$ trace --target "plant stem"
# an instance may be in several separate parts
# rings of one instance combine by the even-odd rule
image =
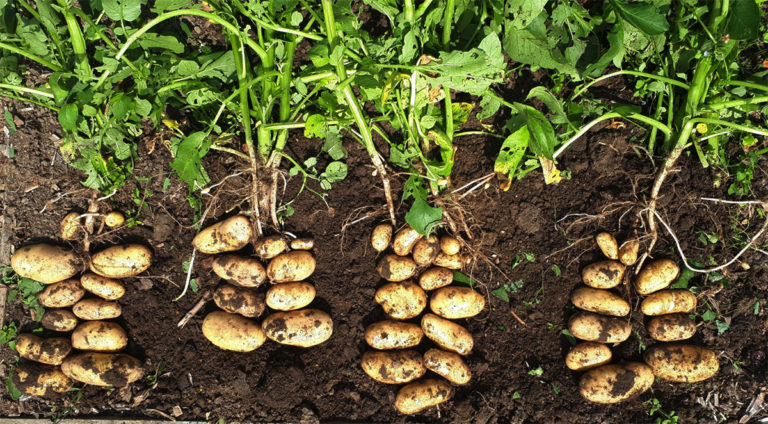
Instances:
[[[446,0],[445,13],[443,21],[443,25],[442,43],[443,47],[446,51],[450,51],[451,34],[453,19],[455,4],[455,0]],[[454,124],[452,106],[451,92],[450,88],[445,87],[445,97],[444,101],[445,111],[445,129],[446,135],[449,141],[453,142]]]
[[[75,57],[78,61],[83,72],[82,76],[75,72],[75,73],[83,83],[88,82],[93,76],[87,54],[85,41],[79,23],[73,13],[72,8],[68,5],[66,0],[58,0],[58,2],[61,7],[67,26],[70,37],[70,41],[72,45]]]
[[[749,88],[751,88],[763,91],[768,91],[768,86],[761,84],[747,81],[731,80],[730,80],[727,85],[738,86]]]
[[[759,96],[757,97],[748,98],[744,99],[740,99],[729,101],[704,105],[704,108],[708,110],[717,110],[739,106],[742,106],[752,104],[756,104],[768,102],[768,96]]]
[[[404,0],[404,6],[405,18],[410,24],[414,24],[415,9],[413,0]]]
[[[0,92],[0,97],[10,98],[44,107],[57,112],[59,111],[59,108],[49,105],[37,100],[20,96],[10,93]]]
[[[0,83],[0,88],[12,90],[25,93],[33,94],[53,99],[54,95],[50,93],[36,89],[30,88],[28,87],[12,85],[8,84]]]
[[[578,97],[593,85],[603,80],[622,75],[630,75],[649,78],[664,82],[688,90],[689,86],[683,82],[670,78],[653,74],[642,72],[627,70],[623,70],[604,75],[590,82],[584,86],[576,90],[575,91],[570,100],[572,101]]]
[[[35,55],[26,51],[5,43],[0,42],[0,49],[5,49],[34,61],[56,72],[64,71],[62,67],[51,62],[41,57]]]
[[[725,121],[719,119],[707,118],[694,118],[688,122],[692,124],[701,123],[724,126],[736,129],[741,131],[763,136],[768,136],[768,130],[764,130],[743,125],[733,123]]]

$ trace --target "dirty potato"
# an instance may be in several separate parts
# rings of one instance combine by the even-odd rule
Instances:
[[[426,373],[424,361],[421,354],[412,350],[400,350],[391,352],[375,351],[365,352],[362,357],[362,367],[365,373],[375,380],[385,384],[401,384],[410,382],[419,378]]]
[[[423,359],[426,368],[445,378],[452,383],[458,385],[467,384],[471,378],[471,372],[469,368],[463,360],[460,355],[452,352],[448,352],[438,349],[433,348],[425,352]]]
[[[639,273],[635,282],[636,292],[641,295],[647,295],[663,289],[669,286],[678,277],[680,270],[679,266],[671,259],[660,259],[647,264]]]
[[[689,291],[680,289],[681,290],[666,290],[655,292],[642,301],[641,306],[641,310],[645,315],[654,316],[677,313],[690,313],[694,311],[697,305],[697,300],[696,295]]]
[[[21,277],[29,278],[40,282],[44,284],[50,284],[65,280],[75,275],[81,269],[81,264],[78,258],[72,250],[63,247],[46,244],[36,244],[22,247],[15,251],[11,259],[11,266],[15,273]]]
[[[309,250],[313,249],[314,245],[314,240],[310,238],[299,238],[292,240],[290,244],[290,248],[294,250]]]
[[[710,349],[698,346],[677,343],[659,344],[649,347],[644,356],[644,361],[651,368],[654,375],[658,377],[669,381],[691,383],[702,381],[714,376],[719,369],[719,363],[716,353]]]
[[[419,278],[419,284],[425,291],[433,290],[450,285],[453,281],[454,276],[452,270],[442,267],[432,267],[422,273]]]
[[[213,299],[218,307],[227,312],[241,315],[250,318],[257,317],[262,314],[265,308],[265,295],[249,288],[237,287],[230,284],[222,284],[214,290]]]
[[[263,283],[266,279],[266,269],[258,259],[235,255],[227,254],[223,255],[218,255],[214,260],[212,264],[212,270],[220,277],[236,285],[244,287],[257,287]]]
[[[273,286],[267,291],[266,298],[266,303],[270,308],[281,311],[288,311],[302,308],[310,304],[315,299],[316,291],[312,284],[304,282],[280,283]]]
[[[140,360],[127,354],[87,352],[68,356],[61,366],[62,372],[68,377],[74,380],[93,385],[102,386],[122,387],[137,381],[145,375]]]
[[[116,228],[121,226],[124,224],[125,218],[121,212],[117,211],[111,211],[104,216],[104,222],[107,227],[112,228]]]
[[[612,352],[610,348],[604,344],[593,342],[582,342],[571,348],[565,359],[565,363],[568,368],[575,371],[583,371],[607,364],[612,360]]]
[[[619,247],[618,257],[620,262],[626,266],[630,266],[635,264],[638,258],[638,255],[640,244],[638,240],[633,238],[626,241]]]
[[[435,259],[440,251],[439,239],[433,235],[427,236],[429,237],[419,239],[416,243],[413,248],[412,256],[417,265],[422,266],[426,266],[432,263]]]
[[[377,266],[377,270],[380,276],[389,281],[397,282],[406,280],[410,278],[415,274],[417,266],[415,262],[410,257],[387,254],[379,262]]]
[[[105,321],[86,321],[77,326],[71,337],[72,345],[75,349],[90,351],[107,352],[115,352],[121,350],[127,346],[127,335],[124,329],[119,325],[113,322]]]
[[[628,315],[630,311],[630,307],[629,303],[619,296],[612,292],[606,290],[596,289],[589,287],[579,287],[571,294],[571,301],[573,305],[580,309],[605,315],[620,317]]]
[[[619,248],[616,240],[611,234],[606,232],[601,232],[596,237],[596,242],[601,251],[607,258],[615,260],[618,259],[618,252]]]
[[[202,325],[202,330],[204,337],[217,347],[226,350],[241,352],[250,352],[260,347],[266,340],[266,336],[261,326],[256,322],[242,316],[221,311],[215,311],[208,314],[205,318]]]
[[[410,254],[417,241],[423,237],[417,231],[409,226],[407,226],[395,234],[393,242],[393,251],[400,256],[405,256]]]
[[[246,246],[249,242],[253,234],[253,229],[248,218],[241,215],[236,215],[218,223],[212,225],[204,229],[194,237],[192,243],[194,248],[203,253],[214,254],[239,250]]]
[[[16,350],[22,358],[41,363],[51,365],[60,365],[66,356],[71,352],[72,346],[69,339],[60,337],[54,338],[43,339],[32,334],[19,334],[16,338]]]
[[[122,297],[125,293],[125,288],[121,282],[115,279],[100,276],[94,273],[87,273],[81,276],[80,281],[81,284],[84,289],[93,294],[107,300],[116,300]]]
[[[62,308],[71,306],[78,302],[85,294],[85,290],[78,279],[69,279],[60,282],[51,284],[45,287],[45,289],[38,294],[38,302],[43,306],[47,308]]]
[[[399,320],[404,320],[416,317],[425,309],[427,302],[427,296],[424,290],[418,285],[409,280],[405,281],[388,283],[380,287],[375,294],[375,302],[381,305],[385,313],[391,318]]]
[[[122,312],[122,309],[120,304],[114,301],[109,301],[101,299],[84,299],[74,305],[72,311],[77,317],[83,320],[103,320],[116,318],[120,316]]]
[[[452,286],[438,289],[432,295],[430,301],[430,309],[436,314],[447,319],[457,319],[473,317],[481,312],[485,305],[485,299],[481,294],[469,287],[456,287]]]
[[[441,251],[435,258],[433,262],[434,266],[443,267],[454,270],[460,270],[468,258],[460,254],[448,255]]]
[[[589,312],[578,312],[571,317],[568,324],[569,330],[573,336],[581,340],[608,343],[619,343],[628,339],[631,334],[631,327],[625,319],[607,317]]]
[[[58,366],[53,366],[40,364],[29,362],[25,362],[13,369],[12,380],[13,386],[22,393],[31,396],[45,396],[51,394],[51,392],[64,393],[68,391],[72,387],[73,383],[61,370]]]
[[[601,404],[611,404],[625,401],[646,391],[653,385],[654,377],[650,368],[644,364],[636,362],[632,362],[622,365],[612,364],[593,369],[583,375],[579,383],[580,394],[590,402]]]
[[[452,396],[453,389],[448,382],[436,379],[425,379],[408,384],[400,389],[396,397],[395,406],[398,411],[404,414],[415,414],[429,407],[437,405],[446,401]]]
[[[622,263],[612,260],[607,260],[594,263],[586,266],[582,271],[582,281],[587,285],[593,288],[602,289],[609,289],[618,286],[622,280],[623,275],[626,268]]]
[[[419,345],[424,335],[421,328],[416,324],[387,320],[374,323],[368,326],[365,331],[365,340],[371,347],[381,350],[404,349],[411,348]]]
[[[467,355],[471,352],[474,342],[471,334],[462,326],[433,314],[428,313],[423,316],[421,323],[421,327],[424,335],[430,339],[443,349],[455,352],[461,355]]]
[[[378,224],[373,230],[371,236],[371,244],[374,250],[381,252],[387,249],[389,245],[392,238],[393,233],[393,229],[392,225],[388,224]]]
[[[145,271],[151,265],[152,253],[148,247],[140,244],[125,244],[111,247],[94,254],[91,259],[90,269],[95,273],[102,276],[112,278],[121,278],[135,276]]]
[[[288,244],[284,237],[277,235],[265,237],[256,242],[255,247],[255,251],[258,256],[265,260],[271,259],[284,252],[288,248]]]
[[[333,330],[333,323],[331,317],[326,313],[320,310],[314,309],[304,309],[292,311],[273,313],[263,320],[262,326],[267,336],[274,341],[283,344],[302,347],[309,347],[317,345],[326,341],[331,337]]]
[[[696,332],[696,326],[693,320],[687,314],[670,314],[655,317],[649,320],[647,325],[647,329],[651,337],[656,340],[666,342],[686,340],[692,337]]]
[[[63,218],[60,224],[60,235],[63,240],[75,240],[77,237],[81,227],[80,214],[76,212],[71,212]]]
[[[459,253],[461,246],[459,240],[451,236],[443,236],[440,240],[440,248],[443,253],[447,255],[454,255]]]
[[[50,309],[45,311],[41,323],[43,327],[49,330],[61,332],[65,332],[72,331],[77,325],[78,321],[76,316],[70,311],[66,309]]]
[[[297,250],[280,254],[271,260],[267,267],[267,275],[273,283],[293,282],[303,280],[309,277],[315,271],[316,263],[314,256],[308,251]]]

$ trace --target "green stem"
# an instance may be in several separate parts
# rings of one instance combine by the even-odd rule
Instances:
[[[12,85],[8,84],[0,83],[0,88],[2,88],[20,92],[38,95],[52,99],[54,98],[54,95],[51,93],[31,88],[28,87]]]
[[[60,36],[57,31],[55,24],[41,18],[40,13],[25,0],[18,0],[18,3],[22,5],[36,20],[44,25],[49,35],[56,47],[57,52],[59,56],[58,60],[62,63],[66,63],[66,58],[64,50],[62,47],[62,41]]]
[[[727,85],[738,86],[739,86],[747,88],[751,88],[763,91],[768,91],[768,86],[762,84],[746,81],[730,80]]]
[[[741,131],[763,136],[768,136],[768,130],[765,130],[734,123],[729,122],[718,119],[708,118],[695,118],[688,121],[692,124],[702,123],[714,125],[718,125],[733,128]]]
[[[240,103],[240,112],[246,146],[248,147],[248,153],[252,164],[256,164],[256,157],[252,135],[251,120],[249,111],[248,90],[244,88],[249,84],[246,71],[245,65],[247,61],[245,50],[240,38],[234,34],[230,34],[229,39],[235,59],[236,70],[238,80]]]
[[[464,131],[462,132],[458,132],[453,136],[457,137],[475,135],[480,135],[497,138],[501,139],[505,139],[506,137],[502,135],[488,132],[484,131]]]
[[[443,21],[443,25],[442,43],[443,47],[446,51],[450,51],[451,34],[455,4],[455,0],[446,0],[445,12]],[[445,110],[445,129],[446,135],[449,141],[453,141],[453,134],[455,130],[452,108],[451,89],[446,87],[445,92],[444,104]]]
[[[58,0],[58,2],[61,7],[67,26],[70,37],[70,41],[72,45],[75,56],[79,63],[84,75],[78,75],[81,82],[86,82],[91,79],[93,75],[87,55],[86,44],[82,31],[78,22],[66,0]]]
[[[678,80],[666,77],[648,73],[628,70],[623,70],[604,75],[592,81],[575,91],[570,100],[572,101],[578,97],[593,85],[603,80],[621,75],[630,75],[648,78],[657,80],[688,90],[690,86]]]
[[[727,108],[747,105],[752,104],[756,104],[768,102],[768,96],[760,96],[756,97],[741,99],[705,105],[703,107],[708,110],[718,110]]]
[[[6,98],[10,98],[25,102],[31,103],[39,106],[44,107],[57,112],[59,111],[59,108],[49,105],[37,100],[20,96],[10,93],[0,92],[0,98],[4,97]]]
[[[64,71],[62,67],[51,62],[43,58],[27,52],[12,45],[0,42],[0,49],[5,49],[25,57],[47,67],[52,70],[56,72]]]
[[[415,9],[413,0],[404,0],[404,4],[405,18],[410,24],[414,24]]]

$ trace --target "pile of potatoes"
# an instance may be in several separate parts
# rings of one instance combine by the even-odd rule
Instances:
[[[262,346],[267,338],[282,344],[304,347],[314,346],[329,339],[333,330],[333,323],[328,313],[315,309],[302,309],[314,300],[316,292],[312,284],[305,281],[315,270],[316,262],[311,250],[314,244],[311,239],[293,239],[290,244],[281,236],[264,237],[255,243],[255,252],[259,259],[242,254],[233,253],[246,247],[255,233],[248,217],[237,215],[203,229],[193,240],[193,245],[198,251],[216,256],[213,261],[212,269],[218,276],[227,281],[214,289],[213,300],[221,310],[209,313],[204,319],[202,326],[203,335],[212,343],[221,349],[242,352],[250,352]],[[274,311],[259,324],[253,320],[263,314],[267,307]],[[257,290],[267,279],[272,283],[266,293]],[[261,261],[268,261],[266,268]]]
[[[394,405],[402,414],[413,414],[448,400],[454,391],[451,384],[462,385],[469,382],[472,373],[461,357],[470,354],[474,342],[471,334],[462,326],[449,320],[473,317],[481,312],[485,305],[484,296],[468,287],[450,286],[453,281],[453,270],[461,269],[469,260],[460,253],[460,241],[450,236],[437,237],[433,235],[424,237],[410,227],[405,227],[393,236],[393,226],[382,223],[374,229],[371,239],[372,247],[380,253],[388,249],[392,240],[392,253],[385,253],[378,263],[377,270],[380,276],[388,281],[375,292],[375,299],[390,319],[374,323],[366,328],[365,337],[367,344],[377,350],[363,353],[362,368],[374,380],[387,384],[408,384],[399,389]],[[413,349],[420,345],[424,336],[436,345],[421,353]],[[427,291],[433,291],[429,301],[430,313],[425,313],[418,324],[405,320],[415,320],[427,308]],[[425,375],[428,370],[446,379],[428,378],[416,381]]]

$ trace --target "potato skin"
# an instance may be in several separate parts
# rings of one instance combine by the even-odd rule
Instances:
[[[618,244],[615,238],[611,234],[606,232],[601,232],[596,237],[596,242],[601,251],[607,258],[615,260],[618,259]]]
[[[40,282],[44,284],[50,284],[65,280],[75,275],[81,269],[81,263],[73,251],[63,247],[46,244],[36,244],[22,247],[16,250],[11,259],[11,266],[15,273],[22,277],[29,278]]]
[[[586,311],[593,312],[605,315],[620,317],[628,315],[630,311],[630,307],[629,303],[619,296],[612,292],[605,290],[588,287],[579,287],[571,294],[571,302],[578,308]]]
[[[52,392],[63,393],[67,392],[73,385],[73,381],[66,376],[58,366],[54,366],[39,364],[31,362],[25,362],[16,367],[13,371],[12,380],[13,386],[26,395],[37,396],[48,396]]]
[[[248,218],[241,215],[236,215],[218,223],[212,225],[204,229],[194,237],[192,243],[194,248],[203,253],[210,254],[214,254],[239,250],[246,246],[249,242],[253,234],[253,228]]]
[[[578,312],[571,317],[568,326],[570,332],[575,337],[582,340],[606,343],[619,343],[628,339],[631,334],[631,328],[625,319],[607,317],[589,312]]]
[[[112,278],[121,278],[135,276],[145,271],[151,265],[152,257],[152,251],[147,247],[140,244],[127,244],[110,247],[95,254],[91,257],[90,270],[101,276]]]
[[[32,334],[25,333],[17,335],[16,342],[16,350],[20,356],[26,359],[37,362],[50,365],[60,365],[66,356],[71,352],[72,346],[69,339],[60,337],[54,338],[43,339]]]
[[[703,347],[679,343],[671,343],[669,344],[657,344],[649,347],[644,356],[644,361],[651,368],[654,375],[660,378],[670,381],[691,383],[705,380],[715,375],[719,369],[719,362],[715,352]]]
[[[405,281],[393,282],[381,286],[375,293],[375,302],[381,305],[385,313],[391,318],[399,320],[403,320],[413,318],[417,316],[426,308],[427,302],[427,296],[423,289],[418,285],[409,280]]]
[[[380,276],[388,281],[397,282],[406,280],[410,278],[415,274],[417,266],[415,262],[410,257],[400,256],[392,254],[387,254],[379,262],[377,266],[377,270]]]
[[[436,257],[432,264],[439,267],[443,267],[454,270],[460,270],[464,263],[466,258],[460,254],[448,255],[441,251]]]
[[[119,325],[113,322],[105,321],[86,321],[77,326],[71,337],[72,345],[75,349],[91,351],[106,352],[115,352],[127,347],[127,335],[124,329]]]
[[[43,306],[49,308],[62,308],[71,306],[77,303],[85,294],[85,290],[78,279],[69,279],[60,282],[51,284],[45,287],[38,295],[38,302]]]
[[[121,282],[115,279],[100,276],[94,273],[87,273],[81,276],[80,281],[81,284],[84,289],[93,294],[107,300],[116,300],[122,297],[125,293],[125,288]]]
[[[365,339],[369,346],[380,350],[403,349],[411,348],[419,345],[424,335],[422,329],[416,324],[387,320],[370,324],[365,331]]]
[[[369,351],[364,353],[362,357],[361,365],[365,373],[375,380],[385,384],[401,384],[410,382],[423,376],[426,372],[424,361],[421,354],[412,350],[390,351],[392,352],[376,351]]]
[[[630,266],[635,264],[638,258],[638,254],[640,245],[639,241],[636,239],[629,239],[622,244],[619,248],[618,257],[619,255],[619,261],[626,266]]]
[[[248,288],[237,287],[230,284],[222,284],[214,291],[213,298],[217,306],[227,312],[241,315],[250,318],[257,317],[263,313],[265,309],[265,297],[263,293],[259,293],[252,289]]]
[[[280,283],[273,286],[267,291],[266,298],[266,304],[271,308],[280,311],[288,311],[302,308],[310,304],[315,299],[316,291],[312,284],[305,282]]]
[[[442,267],[432,267],[422,273],[419,278],[419,284],[425,291],[433,290],[450,285],[453,281],[454,276],[452,270]]]
[[[436,314],[447,319],[456,319],[467,318],[475,316],[481,312],[485,305],[485,299],[481,294],[469,287],[461,287],[452,286],[440,288],[432,294],[430,301],[430,309]]]
[[[212,264],[212,270],[220,277],[236,285],[244,287],[259,287],[266,279],[266,269],[258,259],[235,255],[226,254],[216,256]]]
[[[434,342],[440,347],[446,350],[452,351],[465,356],[471,353],[474,342],[471,334],[462,326],[433,314],[428,313],[423,316],[421,323],[421,327],[424,335]]]
[[[104,222],[106,226],[110,228],[114,228],[122,226],[125,220],[124,216],[121,212],[117,211],[111,211],[104,216]]]
[[[137,381],[145,375],[141,362],[136,358],[126,354],[116,353],[85,352],[67,357],[61,366],[62,372],[71,379],[88,384],[103,386],[122,387]]]
[[[697,329],[693,320],[685,314],[671,314],[655,317],[649,320],[646,327],[651,337],[656,340],[664,342],[679,341],[688,339],[695,335]]]
[[[433,235],[431,235],[425,238],[420,238],[416,243],[413,248],[412,256],[417,265],[422,266],[426,266],[432,263],[439,253],[440,249],[439,241],[437,237]]]
[[[285,251],[288,247],[287,241],[281,235],[274,235],[272,236],[264,237],[256,242],[255,251],[258,256],[265,260],[274,258]]]
[[[77,326],[78,320],[76,316],[70,311],[66,309],[48,309],[43,316],[41,323],[43,327],[49,330],[61,332],[65,332],[72,331]]]
[[[669,286],[678,277],[680,270],[679,266],[671,259],[661,259],[649,263],[641,270],[637,276],[635,283],[635,287],[638,294],[643,295],[647,295],[663,289]]]
[[[267,336],[274,341],[283,344],[302,347],[309,347],[317,345],[324,342],[330,338],[333,332],[333,323],[331,317],[326,313],[320,310],[314,309],[303,309],[299,310],[284,312],[277,312],[270,315],[263,321],[262,326]]]
[[[438,349],[433,348],[424,353],[424,364],[426,368],[445,378],[452,383],[458,385],[467,384],[471,378],[471,372],[469,368],[458,353],[448,352]]]
[[[417,241],[422,238],[422,235],[412,228],[407,226],[395,234],[393,242],[393,251],[400,256],[405,256],[410,254]]]
[[[290,244],[290,248],[294,250],[309,250],[313,249],[314,245],[314,240],[310,238],[299,238],[292,240]]]
[[[622,280],[623,275],[626,268],[622,263],[612,260],[607,260],[594,263],[586,266],[582,271],[582,281],[588,286],[599,289],[609,289],[618,286]]]
[[[71,212],[63,218],[60,224],[60,235],[63,240],[73,240],[77,238],[78,233],[80,230],[80,214],[76,212]]]
[[[437,405],[446,401],[453,395],[453,388],[445,380],[429,379],[425,379],[408,384],[400,389],[396,397],[395,406],[398,411],[404,414],[415,414],[429,407]]]
[[[309,251],[298,250],[280,254],[271,260],[267,267],[267,275],[273,283],[291,282],[303,280],[309,277],[314,271],[316,266],[316,262],[314,257]]]
[[[389,245],[392,238],[393,233],[393,229],[392,225],[384,223],[376,226],[373,230],[371,236],[371,244],[374,250],[381,252],[387,249]]]
[[[122,309],[120,304],[114,301],[109,301],[101,299],[84,299],[74,305],[72,311],[77,317],[83,320],[103,320],[116,318],[120,316],[122,312]]]
[[[571,348],[565,359],[565,363],[568,368],[575,371],[583,371],[607,364],[612,360],[612,352],[610,348],[604,344],[593,342],[582,342]]]
[[[208,314],[205,318],[202,325],[202,332],[205,338],[220,349],[241,352],[250,352],[260,347],[266,340],[266,336],[261,326],[256,322],[242,316],[221,311],[215,311]]]
[[[642,301],[641,306],[641,310],[645,315],[654,316],[676,313],[690,313],[695,310],[697,303],[697,298],[693,293],[687,290],[663,290],[652,294]]]
[[[623,365],[613,364],[605,365],[591,370],[584,374],[579,382],[580,394],[588,401],[600,404],[610,404],[625,401],[642,393],[649,389],[653,383],[654,377],[649,367],[644,364],[636,362],[631,362]]]
[[[447,255],[454,255],[459,253],[460,249],[460,244],[459,240],[451,236],[443,236],[440,240],[440,248],[443,253]]]

